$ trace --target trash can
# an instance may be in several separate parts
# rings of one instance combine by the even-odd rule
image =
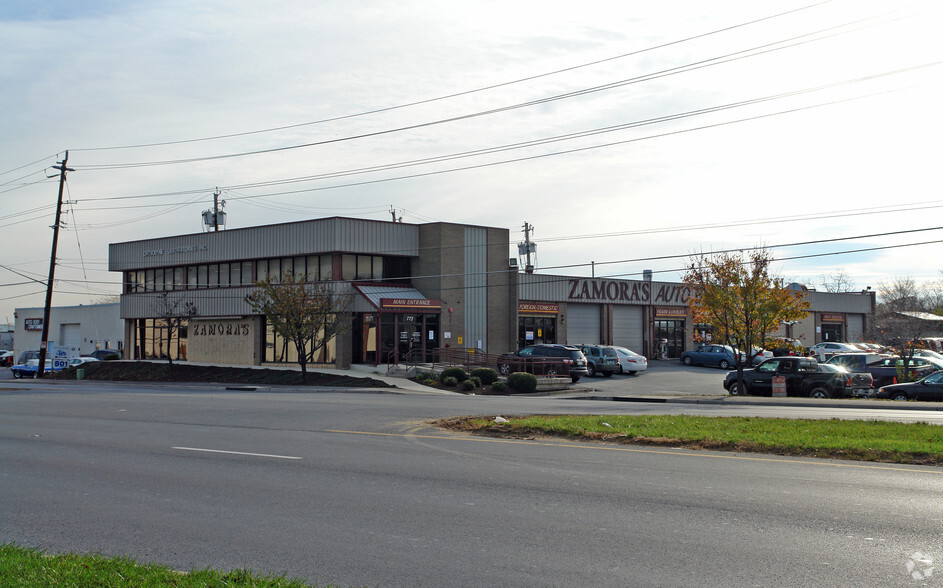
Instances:
[[[77,368],[76,371],[76,379],[79,380],[83,380],[84,378],[85,373],[83,368]]]

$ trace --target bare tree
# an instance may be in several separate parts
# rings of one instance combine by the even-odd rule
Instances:
[[[931,324],[924,316],[933,309],[925,288],[920,287],[912,277],[898,277],[888,282],[879,282],[878,287],[879,298],[870,335],[873,339],[890,348],[903,360],[903,365],[898,368],[898,377],[900,381],[912,380],[910,370],[904,369],[910,362],[918,349],[924,347],[922,340],[931,332]]]
[[[831,293],[846,292],[850,292],[854,291],[854,284],[851,278],[848,274],[845,268],[836,268],[830,273],[821,276],[821,284],[825,291]]]
[[[172,342],[176,334],[179,346],[180,334],[187,325],[190,318],[198,315],[198,309],[192,301],[185,301],[180,297],[171,297],[171,292],[162,292],[156,306],[155,315],[163,320],[166,327],[167,355],[168,361],[171,367],[173,363]],[[163,338],[160,345],[163,346]]]

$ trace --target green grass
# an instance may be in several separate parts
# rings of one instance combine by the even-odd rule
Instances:
[[[0,546],[0,586],[6,588],[47,587],[82,588],[91,587],[100,588],[125,587],[129,588],[164,587],[187,588],[230,587],[275,588],[312,588],[309,584],[279,576],[261,576],[249,570],[240,570],[225,572],[210,570],[194,570],[184,573],[162,566],[150,564],[143,565],[127,558],[111,558],[95,555],[79,555],[75,554],[47,555],[42,551],[6,544]]]
[[[453,419],[440,422],[441,426],[482,434],[520,436],[547,435],[573,439],[739,451],[929,465],[943,465],[943,427],[926,423],[902,423],[878,421],[832,419],[828,420],[780,419],[745,417],[714,417],[654,415],[642,416],[607,415],[579,416],[534,416],[508,417],[509,423],[495,423],[492,418]]]

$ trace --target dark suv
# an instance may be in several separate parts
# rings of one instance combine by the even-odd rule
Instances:
[[[503,375],[507,375],[513,372],[526,372],[535,374],[552,376],[558,374],[568,374],[574,384],[582,377],[588,374],[588,361],[578,347],[558,344],[539,344],[523,348],[514,353],[501,355],[497,363],[499,372]]]
[[[579,348],[587,359],[588,365],[588,376],[595,376],[601,374],[605,377],[609,377],[619,370],[619,358],[615,349],[611,346],[595,345],[580,345]]]

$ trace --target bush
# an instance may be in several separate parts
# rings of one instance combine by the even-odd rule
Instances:
[[[505,382],[501,381],[496,381],[491,384],[492,391],[497,392],[503,392],[507,390],[507,386]]]
[[[440,380],[444,386],[448,386],[450,387],[458,385],[458,380],[452,376],[448,376],[440,379]]]
[[[480,378],[474,376],[469,378],[466,382],[473,382],[475,387],[480,387],[482,384]]]
[[[464,369],[460,367],[450,367],[443,370],[439,376],[440,381],[444,383],[446,378],[454,378],[456,382],[460,382],[466,380],[468,376]]]
[[[475,389],[478,387],[475,382],[474,379],[469,379],[462,382],[462,386],[465,391],[470,391]]]
[[[481,384],[486,385],[492,384],[498,380],[498,373],[495,369],[489,368],[476,368],[471,371],[471,376],[479,378]]]
[[[509,375],[507,379],[507,385],[511,388],[518,392],[525,393],[532,393],[536,391],[537,383],[536,375],[520,372],[516,372]]]

